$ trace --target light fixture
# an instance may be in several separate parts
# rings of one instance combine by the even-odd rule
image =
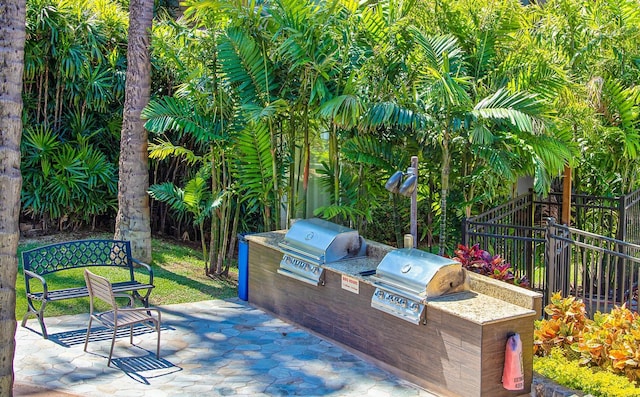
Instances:
[[[399,189],[399,193],[407,197],[410,197],[416,189],[417,187],[417,176],[413,174],[409,174],[409,176],[402,184]]]
[[[402,182],[402,178],[404,177],[405,173],[401,171],[397,171],[389,178],[385,185],[385,188],[389,191],[393,193],[399,193],[400,185]]]
[[[417,196],[418,174],[418,156],[412,156],[411,161],[411,166],[407,168],[407,172],[397,171],[389,178],[385,184],[385,188],[389,191],[395,194],[400,194],[411,198],[411,207],[410,222],[411,234],[413,242],[413,248],[417,248]]]

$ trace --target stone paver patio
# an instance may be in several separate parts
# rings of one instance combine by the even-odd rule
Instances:
[[[18,327],[16,338],[16,354],[14,362],[16,389],[20,395],[47,395],[27,392],[37,385],[51,391],[86,396],[279,396],[292,395],[317,396],[413,396],[434,397],[434,395],[385,371],[341,348],[306,331],[275,318],[237,299],[231,299],[162,306],[161,358],[155,358],[155,333],[141,326],[134,331],[134,346],[130,346],[127,332],[116,343],[112,368],[106,367],[111,333],[94,327],[87,352],[83,351],[88,314],[45,318],[51,339],[42,339],[36,319],[29,319],[28,328]]]

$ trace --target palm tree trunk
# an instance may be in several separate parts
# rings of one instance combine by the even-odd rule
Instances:
[[[330,134],[329,149],[330,162],[331,161],[334,174],[333,183],[333,189],[334,205],[340,205],[340,160],[339,153],[337,132],[337,128],[334,123]]]
[[[44,102],[42,109],[42,120],[45,127],[48,127],[48,119],[47,115],[48,109],[49,87],[48,85],[49,83],[49,69],[47,65],[45,68],[45,79],[43,96]]]
[[[442,255],[445,253],[447,234],[447,198],[449,186],[450,162],[450,153],[448,145],[449,141],[448,132],[445,131],[442,142],[442,153],[441,178],[441,218],[440,225],[439,248],[439,254]]]
[[[145,262],[151,262],[151,239],[149,201],[147,191],[149,186],[147,142],[147,135],[141,115],[142,110],[149,103],[151,77],[150,54],[149,50],[154,4],[153,0],[130,0],[130,18],[127,56],[128,64],[123,115],[119,169],[118,214],[116,219],[115,238],[130,240],[133,255]]]
[[[15,315],[16,293],[15,288],[18,262],[17,257],[17,250],[19,238],[19,229],[20,195],[22,182],[20,168],[20,143],[22,131],[22,81],[24,64],[25,22],[26,3],[20,0],[9,0],[0,3],[0,65],[4,65],[0,69],[0,242],[0,316],[0,396],[12,396],[14,379],[13,362],[15,351],[15,336],[16,324]]]
[[[219,208],[216,208],[211,215],[210,235],[209,266],[206,271],[206,274],[210,274],[215,272],[212,266],[215,261],[214,254],[219,251],[220,231],[221,225]],[[218,153],[214,144],[210,144],[211,164],[212,192],[211,190],[212,198],[216,196],[222,185],[220,173],[217,165],[218,157]]]
[[[283,226],[287,229],[291,221],[295,216],[296,212],[295,205],[295,198],[297,194],[296,174],[295,169],[296,164],[295,159],[295,116],[292,114],[289,119],[288,125],[289,129],[288,134],[289,151],[290,149],[289,155],[290,161],[288,166],[289,174],[289,188],[287,196],[287,216],[286,218],[287,224]]]

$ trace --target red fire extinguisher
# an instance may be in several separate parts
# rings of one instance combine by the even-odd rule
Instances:
[[[519,334],[515,333],[510,333],[507,340],[505,354],[505,359],[502,379],[503,387],[508,390],[524,390],[523,356],[522,358],[522,343]]]

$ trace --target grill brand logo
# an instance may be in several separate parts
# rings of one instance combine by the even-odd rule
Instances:
[[[314,232],[310,232],[305,236],[305,240],[307,240],[307,241],[312,239],[314,236]]]

